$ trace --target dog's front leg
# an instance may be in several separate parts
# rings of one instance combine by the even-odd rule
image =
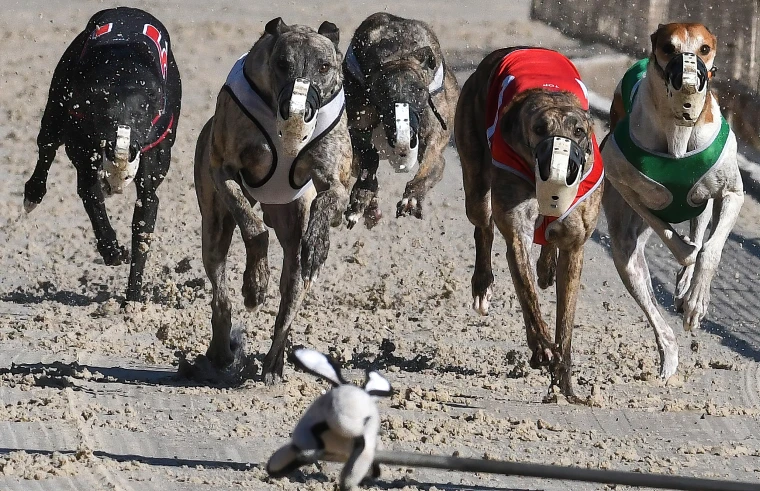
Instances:
[[[574,319],[583,265],[584,252],[583,245],[578,248],[560,251],[557,266],[557,309],[555,341],[559,349],[560,359],[556,360],[553,367],[555,379],[563,395],[569,398],[574,398],[571,379],[572,369],[572,336],[574,324]]]
[[[106,265],[113,266],[119,265],[129,260],[129,250],[119,245],[115,232],[110,223],[105,206],[103,193],[94,168],[87,158],[84,165],[80,164],[75,165],[77,172],[77,191],[91,222],[96,240],[97,249]]]
[[[334,163],[327,165],[321,162],[327,162],[327,155],[322,156],[314,161],[312,168],[312,179],[317,190],[317,194],[310,206],[308,225],[302,240],[300,258],[301,274],[307,288],[318,275],[320,269],[327,257],[330,245],[329,230],[330,226],[337,227],[342,223],[343,212],[346,208],[349,197],[347,188],[350,165],[350,146],[337,143],[332,148],[335,154],[332,158]]]
[[[743,189],[736,192],[731,192],[720,198],[714,199],[713,216],[713,225],[710,237],[705,243],[698,255],[690,287],[683,299],[683,308],[684,314],[683,325],[685,330],[690,330],[697,327],[706,314],[710,299],[710,290],[711,282],[721,258],[722,250],[737,219],[744,201]]]
[[[417,218],[422,218],[422,203],[428,191],[438,183],[442,179],[445,166],[445,160],[442,154],[443,147],[447,140],[442,139],[433,146],[421,145],[420,151],[424,156],[417,173],[413,179],[407,183],[403,197],[397,204],[396,217],[411,215]]]
[[[40,144],[38,152],[38,160],[32,175],[25,184],[24,195],[24,208],[25,212],[29,213],[40,204],[46,193],[46,184],[50,167],[55,157],[57,149],[60,144],[54,145]]]
[[[644,220],[655,232],[672,253],[679,264],[683,266],[688,266],[695,263],[699,252],[699,248],[687,238],[680,235],[669,223],[665,222],[652,214],[649,210],[640,203],[638,193],[623,183],[616,182],[615,187],[634,211],[641,216]]]
[[[499,199],[493,200],[494,212],[493,216],[497,226],[507,242],[507,255],[510,272],[515,290],[522,309],[526,330],[528,345],[532,352],[530,363],[533,368],[550,365],[554,360],[556,347],[550,338],[547,326],[541,314],[530,254],[532,231],[532,221],[522,214],[526,211],[522,205],[523,210],[503,210],[498,203]]]
[[[377,172],[379,165],[379,153],[371,142],[372,130],[350,129],[354,158],[358,163],[358,176],[351,191],[349,203],[345,214],[348,229],[354,228],[363,214],[365,221],[365,225],[369,230],[378,223],[382,216],[377,199],[378,187]]]
[[[246,249],[246,268],[244,274],[243,287],[244,305],[250,312],[264,303],[269,279],[268,255],[269,233],[263,222],[254,212],[253,206],[243,193],[236,178],[239,171],[227,165],[214,165],[213,152],[212,159],[211,173],[218,193],[224,205],[228,208],[240,230]]]
[[[135,203],[132,222],[132,255],[126,301],[140,302],[144,270],[158,212],[159,200],[157,193],[157,188],[163,180],[166,174],[170,160],[170,150],[153,149],[142,156],[140,166],[134,182],[137,190],[137,199]],[[162,156],[161,152],[166,152]]]
[[[704,236],[712,214],[714,203],[711,199],[705,210],[698,216],[690,221],[690,226],[689,239],[701,250],[704,240]],[[677,312],[683,313],[683,298],[689,290],[693,276],[695,264],[682,267],[677,274],[676,283],[676,287],[674,295],[674,303]]]

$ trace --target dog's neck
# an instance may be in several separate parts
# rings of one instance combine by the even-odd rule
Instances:
[[[650,151],[666,153],[680,159],[689,151],[701,148],[710,142],[720,126],[720,110],[716,99],[709,90],[704,106],[694,126],[679,126],[669,109],[670,105],[666,89],[666,83],[660,70],[656,66],[656,61],[650,60],[646,76],[642,81],[630,115],[631,125],[631,133],[639,145]]]

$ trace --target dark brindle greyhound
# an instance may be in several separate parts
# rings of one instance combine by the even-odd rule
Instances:
[[[579,289],[585,244],[595,227],[602,197],[603,167],[595,140],[584,87],[572,63],[555,51],[531,48],[509,48],[496,51],[486,57],[465,84],[458,104],[455,122],[455,136],[463,170],[467,216],[475,228],[476,261],[472,280],[473,308],[483,315],[487,315],[493,280],[491,254],[495,224],[506,240],[509,268],[525,321],[528,345],[532,351],[531,366],[549,365],[553,381],[565,395],[572,396],[571,375],[571,342],[576,302]],[[539,308],[535,275],[541,288],[548,288],[557,280],[556,334],[552,340]],[[531,241],[542,245],[536,266],[531,257]]]
[[[45,194],[48,173],[58,148],[63,145],[77,172],[77,190],[92,224],[99,253],[107,265],[115,266],[131,260],[129,251],[119,244],[106,212],[104,196],[119,193],[133,180],[138,191],[132,222],[132,254],[126,301],[138,301],[150,242],[154,229],[159,203],[156,191],[168,171],[180,112],[181,84],[179,72],[172,53],[168,32],[156,18],[138,9],[120,7],[99,12],[90,19],[85,28],[66,49],[54,72],[38,138],[39,158],[33,174],[25,184],[24,207],[29,213],[41,202]]]
[[[381,156],[388,159],[397,172],[412,172],[419,162],[415,176],[407,185],[402,198],[397,205],[396,217],[410,215],[422,218],[422,203],[427,192],[442,179],[444,164],[443,149],[449,141],[459,89],[454,73],[446,64],[437,38],[429,26],[421,21],[406,19],[385,13],[377,13],[368,17],[357,29],[347,51],[343,66],[346,90],[348,119],[354,153],[354,170],[358,178],[352,190],[350,203],[346,214],[349,229],[353,227],[364,213],[366,225],[371,228],[381,217],[377,199],[378,183],[376,174]]]
[[[199,135],[195,158],[195,182],[202,218],[202,246],[204,267],[213,287],[212,312],[213,337],[206,356],[220,369],[232,362],[234,356],[230,338],[231,308],[226,286],[225,263],[235,226],[239,226],[246,249],[247,262],[243,283],[244,304],[250,311],[264,302],[269,276],[267,253],[269,240],[266,226],[273,227],[284,253],[280,285],[281,298],[271,347],[264,360],[263,371],[268,384],[282,377],[286,344],[290,327],[306,291],[327,257],[329,246],[329,227],[339,225],[348,200],[348,182],[350,178],[351,149],[344,108],[338,27],[325,21],[316,32],[309,27],[285,24],[278,18],[267,23],[263,34],[248,53],[236,62],[218,97],[216,111]],[[257,202],[262,206],[263,220],[253,212]]]

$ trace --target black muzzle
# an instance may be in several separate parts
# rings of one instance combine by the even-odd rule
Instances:
[[[542,181],[547,181],[550,176],[551,167],[555,152],[555,136],[550,136],[539,142],[534,149],[533,155]],[[567,175],[565,176],[566,184],[570,185],[576,181],[586,162],[586,152],[575,142],[570,139],[570,150],[568,158]]]
[[[670,59],[664,70],[666,78],[675,91],[681,90],[683,83],[683,74],[684,54],[682,53]],[[696,56],[697,70],[699,81],[698,92],[703,91],[708,81],[708,71],[705,64],[699,56]]]
[[[317,113],[322,104],[321,97],[314,84],[311,83],[308,90],[304,120],[306,122],[310,122]],[[281,90],[278,96],[278,106],[280,115],[284,119],[290,118],[290,101],[296,80],[292,80],[285,85]]]

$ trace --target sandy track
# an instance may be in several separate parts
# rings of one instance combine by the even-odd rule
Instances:
[[[323,386],[288,366],[285,383],[271,389],[254,380],[235,388],[198,385],[174,378],[179,353],[190,358],[204,351],[210,337],[209,289],[200,262],[199,219],[191,172],[195,136],[213,109],[217,91],[234,59],[251,45],[269,19],[281,14],[288,23],[334,21],[343,29],[343,46],[364,16],[385,6],[366,2],[317,2],[320,8],[193,1],[156,6],[142,1],[169,27],[183,78],[185,97],[171,171],[159,190],[161,205],[145,286],[151,301],[119,311],[128,269],[104,267],[95,250],[92,232],[75,191],[73,168],[62,154],[53,165],[46,199],[30,217],[21,217],[22,189],[35,161],[35,140],[52,70],[66,45],[94,11],[111,3],[88,0],[65,6],[37,0],[14,2],[0,22],[4,56],[0,71],[0,103],[6,118],[0,121],[0,164],[5,185],[0,188],[0,406],[0,490],[111,489],[332,489],[338,466],[308,467],[290,479],[269,482],[261,466],[271,452],[284,442],[299,414]],[[714,284],[711,312],[698,333],[682,333],[678,316],[670,316],[681,346],[680,379],[667,386],[656,380],[656,349],[653,335],[617,277],[609,257],[604,224],[589,243],[574,341],[576,390],[593,401],[595,408],[541,403],[549,379],[542,373],[528,369],[522,319],[509,279],[502,240],[494,246],[495,290],[491,316],[480,318],[470,311],[469,283],[473,265],[472,230],[465,217],[460,171],[455,151],[449,147],[444,181],[431,193],[423,221],[389,219],[404,183],[385,168],[381,177],[384,221],[374,230],[335,228],[328,263],[294,324],[293,340],[335,355],[356,375],[369,364],[380,367],[400,392],[382,405],[386,448],[575,465],[757,480],[760,472],[760,409],[757,276],[760,266],[757,201],[748,198]],[[540,44],[580,56],[604,54],[601,48],[584,46],[528,19],[528,2],[521,0],[498,8],[486,2],[448,3],[418,2],[413,6],[388,5],[388,10],[431,21],[461,79],[488,50],[505,45]],[[389,468],[371,489],[605,489],[600,486]],[[242,245],[237,238],[230,259],[230,284],[235,292],[234,322],[245,329],[250,352],[265,353],[277,306],[276,287],[282,253],[273,239],[270,260],[273,270],[268,302],[257,315],[246,315],[239,294],[243,266]],[[662,303],[669,305],[676,266],[654,239],[649,249]],[[604,93],[619,74],[610,64],[580,63],[591,87]],[[112,219],[122,240],[128,239],[132,194],[108,202]],[[553,316],[554,302],[547,293],[542,304],[547,315]]]

